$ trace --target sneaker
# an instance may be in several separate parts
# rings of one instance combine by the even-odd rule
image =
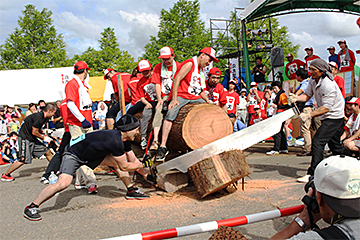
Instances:
[[[312,153],[310,152],[305,151],[301,153],[296,154],[298,155],[296,156],[312,156]]]
[[[97,193],[97,189],[95,184],[94,184],[90,185],[90,187],[88,189],[88,194],[96,194]]]
[[[302,177],[297,179],[297,182],[305,183],[309,183],[308,182],[311,175],[306,175]]]
[[[16,179],[13,177],[11,177],[11,175],[7,173],[3,174],[2,173],[1,181],[13,181]]]
[[[279,155],[279,152],[274,150],[270,150],[272,151],[266,152],[266,155]]]
[[[156,161],[160,161],[164,162],[166,157],[167,156],[169,152],[167,148],[164,146],[160,146],[162,147],[159,147],[156,157]]]
[[[40,182],[40,183],[45,184],[49,184],[49,180],[46,178],[45,177],[41,177]]]
[[[42,219],[42,218],[38,212],[39,210],[39,208],[35,207],[31,207],[27,206],[24,211],[24,217],[28,219],[29,220],[34,221],[38,221]]]
[[[279,150],[279,153],[282,154],[288,154],[288,150]]]
[[[78,190],[86,188],[88,188],[84,185],[79,185],[75,184],[74,187],[77,191]]]
[[[145,150],[147,146],[148,141],[146,140],[148,139],[143,138],[140,143],[140,145],[143,151],[144,150]]]
[[[128,200],[141,200],[145,199],[150,198],[149,196],[145,195],[142,191],[135,187],[130,187],[132,188],[129,188],[125,197]]]

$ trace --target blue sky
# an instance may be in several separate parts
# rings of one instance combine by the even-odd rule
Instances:
[[[126,50],[137,59],[144,51],[144,46],[149,40],[149,36],[157,34],[161,8],[170,9],[176,1],[170,0],[145,1],[129,0],[91,0],[87,1],[67,0],[58,1],[52,0],[34,0],[30,2],[18,0],[3,0],[0,4],[0,44],[4,43],[9,34],[18,26],[17,22],[25,5],[30,3],[40,10],[45,7],[52,11],[54,23],[58,33],[63,33],[66,44],[67,50],[70,57],[76,54],[80,54],[90,46],[97,48],[99,39],[104,28],[110,27],[114,28],[120,45],[121,50]],[[351,50],[360,49],[360,30],[356,23],[358,16],[340,13],[306,13],[302,14],[292,14],[279,17],[280,25],[289,27],[291,40],[296,44],[300,42],[301,46],[297,56],[302,59],[306,56],[303,50],[306,46],[312,46],[315,54],[325,59],[329,56],[326,47],[333,45],[339,50],[336,42],[341,39],[346,39]],[[236,7],[245,7],[251,2],[247,0],[238,1],[232,0],[200,0],[201,8],[201,17],[205,22],[206,26],[209,27],[209,18],[220,18],[229,19],[230,13]]]

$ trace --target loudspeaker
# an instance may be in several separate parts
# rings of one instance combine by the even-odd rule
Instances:
[[[271,63],[272,67],[275,67],[284,66],[284,52],[282,48],[278,47],[275,47],[271,49]]]

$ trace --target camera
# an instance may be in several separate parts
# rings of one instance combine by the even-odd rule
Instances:
[[[302,198],[302,202],[307,206],[307,208],[311,210],[311,212],[316,213],[320,212],[319,211],[319,206],[316,200],[316,191],[314,182],[314,178],[312,175],[309,179],[309,180],[308,184],[307,182],[304,188],[306,193],[308,192],[310,187],[313,189],[313,196],[311,196],[311,197],[307,195]]]

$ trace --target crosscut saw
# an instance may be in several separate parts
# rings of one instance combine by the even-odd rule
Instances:
[[[217,140],[202,147],[180,156],[161,164],[156,167],[158,173],[165,173],[170,170],[177,169],[185,174],[188,168],[196,163],[220,153],[232,150],[244,150],[261,141],[274,135],[280,131],[282,123],[296,114],[300,114],[296,106],[276,115],[237,132]]]

